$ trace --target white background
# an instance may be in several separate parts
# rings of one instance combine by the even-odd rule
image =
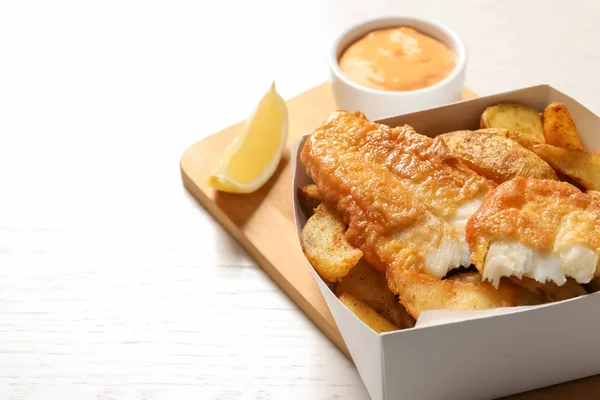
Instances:
[[[0,3],[0,399],[364,399],[369,398],[354,368],[182,188],[177,161],[187,145],[247,116],[274,78],[282,95],[287,99],[327,79],[327,54],[334,35],[351,23],[373,16],[405,14],[427,17],[447,24],[464,37],[470,53],[466,84],[481,95],[539,83],[550,83],[600,113],[600,87],[600,3],[593,1],[342,1],[59,1],[5,1]]]

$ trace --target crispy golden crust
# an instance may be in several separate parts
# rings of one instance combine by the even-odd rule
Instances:
[[[503,103],[486,108],[481,116],[480,123],[480,128],[496,128],[507,129],[517,131],[527,135],[532,139],[544,143],[544,135],[540,116],[537,111],[525,105],[517,103]]]
[[[410,127],[391,128],[370,122],[362,115],[335,111],[307,140],[301,153],[301,160],[327,204],[335,206],[348,224],[347,238],[350,244],[362,250],[365,258],[369,263],[386,272],[388,284],[393,293],[398,294],[402,303],[413,317],[417,318],[421,311],[434,308],[458,308],[477,309],[539,303],[541,299],[507,282],[499,290],[477,278],[461,278],[441,280],[424,272],[425,252],[438,249],[440,243],[433,240],[443,234],[447,226],[445,219],[454,216],[459,204],[483,195],[495,185],[472,171],[452,155],[441,138],[433,139],[418,134]]]
[[[475,172],[497,183],[501,183],[518,176],[546,179],[557,179],[553,168],[538,156],[512,140],[482,131],[457,131],[440,135],[453,153]]]
[[[433,237],[442,237],[447,226],[441,218],[454,215],[459,203],[487,192],[494,184],[472,171],[452,155],[441,138],[435,140],[417,133],[409,126],[391,128],[371,122],[361,113],[333,112],[324,124],[315,130],[308,138],[301,153],[301,161],[327,203],[335,206],[349,226],[346,236],[352,245],[362,250],[370,264],[382,270],[395,260],[397,251],[408,251],[420,260],[420,269],[423,265],[423,250],[429,246]]]
[[[600,190],[600,153],[590,153],[580,150],[569,149],[548,145],[534,145],[532,150],[554,168],[558,171],[571,178],[585,189],[596,190]]]
[[[485,257],[491,241],[517,241],[538,250],[549,252],[560,246],[581,244],[586,245],[598,252],[600,248],[600,199],[596,196],[584,193],[567,183],[549,180],[528,179],[519,177],[502,184],[488,194],[479,208],[468,221],[466,228],[466,238],[471,250],[471,261],[480,271],[484,268]]]
[[[556,102],[552,102],[545,110],[543,114],[543,130],[545,138],[547,144],[560,147],[578,150],[586,150],[579,136],[574,122],[567,108],[562,103]]]

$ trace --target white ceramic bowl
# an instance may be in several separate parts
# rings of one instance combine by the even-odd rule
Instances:
[[[467,50],[461,38],[454,31],[443,25],[422,19],[409,17],[387,17],[363,22],[350,28],[341,34],[333,44],[330,56],[330,65],[333,94],[338,108],[352,112],[361,111],[366,114],[368,118],[373,120],[418,110],[425,109],[459,101],[464,87],[465,71],[467,60]],[[345,49],[360,38],[374,30],[399,26],[408,26],[437,39],[448,46],[456,54],[456,65],[454,70],[443,80],[432,86],[421,89],[409,91],[385,91],[366,87],[353,82],[344,76],[339,67],[338,60]]]

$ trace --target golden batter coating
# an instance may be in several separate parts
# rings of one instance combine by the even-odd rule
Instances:
[[[579,283],[588,282],[597,271],[600,248],[600,197],[593,194],[585,193],[565,182],[519,177],[502,184],[488,194],[479,209],[473,215],[467,223],[467,238],[471,251],[471,260],[484,277],[489,276],[493,279],[492,272],[486,270],[492,262],[498,270],[502,270],[500,276],[527,276],[540,282],[553,281],[560,285],[566,283],[566,276],[574,277]],[[494,248],[498,252],[487,261],[486,256]],[[501,266],[498,255],[506,258],[507,262]],[[514,264],[517,253],[521,254]],[[520,268],[513,268],[518,263]]]
[[[507,289],[499,291],[481,280],[440,280],[448,270],[461,265],[464,249],[464,228],[456,221],[462,210],[475,210],[478,201],[495,185],[468,168],[453,156],[441,138],[434,139],[418,134],[409,126],[393,128],[370,122],[360,113],[352,114],[340,111],[332,113],[327,120],[308,137],[301,153],[301,160],[326,203],[335,207],[348,225],[346,236],[351,245],[360,249],[368,263],[386,272],[390,289],[399,295],[401,302],[416,319],[421,311],[441,306],[448,308],[486,308],[518,305],[539,302],[537,298],[533,300],[530,291],[524,296],[521,289],[506,282]],[[425,302],[415,298],[415,289],[424,293],[437,287],[438,300]],[[456,293],[468,295],[470,301],[454,301]]]
[[[514,141],[491,133],[480,131],[470,131],[466,130],[447,133],[440,135],[455,156],[462,160],[466,165],[479,174],[500,184],[517,176],[545,179],[556,179],[556,174],[552,167],[538,156]]]
[[[423,246],[427,247],[446,233],[452,237],[452,228],[443,218],[452,218],[460,203],[482,195],[491,189],[493,184],[470,170],[452,155],[441,139],[434,139],[418,134],[409,126],[393,128],[370,122],[364,115],[339,111],[331,114],[324,124],[312,133],[307,140],[301,154],[301,160],[325,201],[335,206],[349,226],[347,237],[353,246],[360,248],[366,247],[367,259],[376,267],[384,269],[388,262],[373,247],[381,237],[389,238],[389,257],[393,259],[398,247],[410,248],[421,257]]]

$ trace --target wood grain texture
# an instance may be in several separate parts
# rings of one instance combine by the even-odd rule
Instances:
[[[319,124],[335,106],[329,83],[326,82],[303,93],[287,102],[290,121],[289,137],[282,161],[275,175],[265,186],[255,193],[247,195],[236,195],[218,192],[209,187],[205,180],[228,144],[234,139],[243,127],[243,121],[216,133],[190,147],[181,158],[180,167],[184,185],[193,195],[255,259],[262,268],[332,342],[350,359],[350,355],[322,296],[312,276],[306,267],[304,257],[297,243],[291,200],[292,196],[292,171],[289,152],[290,144]],[[546,398],[562,398],[565,394],[581,396],[596,392],[600,377],[592,377],[509,397],[515,399]],[[466,88],[462,98],[468,99],[477,96]]]
[[[225,148],[236,137],[243,127],[244,121],[227,128],[193,145],[183,154],[180,164],[184,185],[194,196],[240,243],[255,259],[266,272],[333,342],[345,355],[350,356],[314,279],[304,264],[303,255],[296,241],[292,203],[292,192],[290,156],[290,144],[319,124],[335,106],[328,82],[307,91],[288,101],[289,132],[288,141],[280,164],[274,176],[257,192],[247,195],[237,195],[215,191],[206,184],[206,178],[218,161]]]
[[[304,257],[297,243],[292,204],[292,167],[290,163],[290,145],[304,134],[308,133],[318,126],[330,112],[336,109],[329,82],[325,82],[287,101],[289,117],[289,136],[282,160],[274,176],[256,193],[241,195],[218,192],[207,185],[206,178],[217,163],[227,146],[243,129],[243,121],[214,134],[190,147],[183,155],[180,163],[182,178],[185,186],[194,196],[254,258],[267,273],[316,325],[346,356],[350,355],[313,277],[306,267]],[[476,95],[466,88],[462,98],[472,98]]]
[[[552,0],[541,2],[478,0],[393,2],[388,0],[371,0],[366,7],[360,0],[246,1],[241,0],[152,2],[137,0],[109,0],[98,2],[29,0],[0,2],[0,324],[0,400],[164,400],[177,399],[238,400],[365,400],[370,399],[353,364],[329,341],[206,210],[182,187],[179,165],[181,154],[193,143],[246,117],[274,79],[282,96],[288,99],[328,79],[329,46],[339,32],[358,21],[384,15],[414,15],[438,21],[458,31],[468,47],[467,84],[483,95],[539,83],[551,83],[600,114],[600,52],[594,51],[600,31],[600,2]],[[525,399],[598,398],[598,380],[588,379],[525,395]],[[424,376],[423,384],[436,385]]]

